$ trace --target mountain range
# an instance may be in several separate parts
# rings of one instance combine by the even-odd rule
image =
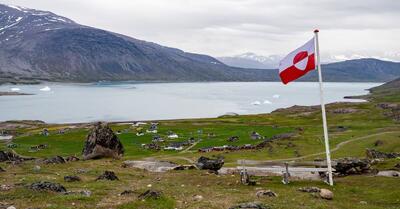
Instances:
[[[230,66],[238,67],[243,68],[264,69],[274,69],[278,68],[279,62],[281,60],[282,56],[276,55],[265,56],[259,55],[256,54],[251,52],[246,52],[248,53],[245,53],[233,56],[217,57],[217,59],[226,64]]]
[[[17,82],[21,80],[39,80],[69,82],[92,82],[105,80],[170,81],[275,81],[279,80],[277,69],[254,69],[234,67],[228,65],[211,56],[186,52],[179,49],[163,46],[158,44],[137,39],[116,33],[79,24],[72,20],[55,14],[51,12],[0,4],[0,83],[9,82]],[[325,81],[372,81],[381,82],[391,80],[395,77],[400,77],[400,63],[389,62],[373,59],[361,59],[323,65]],[[313,72],[301,79],[305,81],[313,81],[317,78],[316,73]],[[271,63],[276,61],[277,57],[272,59]],[[260,65],[256,68],[265,68]]]

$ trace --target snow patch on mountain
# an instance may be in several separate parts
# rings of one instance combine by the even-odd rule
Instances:
[[[249,68],[271,69],[275,69],[278,68],[279,61],[281,60],[282,56],[276,55],[265,56],[259,55],[256,54],[251,52],[246,52],[248,53],[245,53],[229,57],[219,57],[218,59],[222,62],[228,65],[236,67]]]

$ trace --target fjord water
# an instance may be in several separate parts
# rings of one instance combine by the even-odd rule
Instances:
[[[109,121],[150,120],[171,119],[216,117],[231,112],[242,114],[268,113],[278,108],[287,107],[295,105],[314,105],[319,104],[319,92],[318,83],[298,82],[285,85],[278,82],[226,82],[204,83],[136,83],[115,82],[111,83],[79,84],[68,84],[50,83],[38,85],[6,85],[0,86],[0,91],[9,91],[13,88],[19,88],[20,92],[35,94],[24,96],[0,96],[0,121],[11,120],[42,120],[49,123],[59,123],[88,122],[100,120]],[[329,102],[348,101],[357,102],[361,100],[344,99],[343,96],[367,94],[366,89],[379,85],[379,83],[324,83],[325,101]]]

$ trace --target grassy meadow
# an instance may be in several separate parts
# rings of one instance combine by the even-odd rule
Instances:
[[[322,132],[320,108],[314,108],[292,108],[276,111],[270,114],[250,115],[203,119],[159,121],[158,134],[166,139],[165,146],[172,142],[185,141],[192,137],[199,141],[191,149],[180,151],[159,151],[142,149],[142,144],[151,142],[153,134],[147,133],[143,136],[137,136],[137,128],[127,124],[112,123],[112,130],[121,132],[118,136],[125,148],[125,155],[121,160],[106,159],[71,162],[65,164],[49,165],[39,164],[35,161],[28,161],[21,164],[0,163],[0,167],[4,168],[7,172],[0,172],[0,184],[12,185],[12,189],[0,192],[0,205],[13,205],[18,208],[227,208],[238,203],[258,201],[264,203],[272,208],[372,208],[400,208],[400,182],[398,178],[372,176],[368,175],[340,177],[335,178],[335,187],[330,187],[321,181],[293,181],[288,185],[282,185],[280,177],[256,177],[257,186],[246,186],[239,184],[239,175],[216,175],[199,170],[173,171],[162,173],[153,173],[137,169],[120,167],[124,160],[158,159],[187,164],[201,156],[224,156],[226,166],[236,166],[239,159],[296,161],[311,160],[324,157],[324,144]],[[400,152],[400,124],[385,114],[385,110],[377,107],[377,103],[382,102],[400,103],[400,99],[397,93],[380,97],[369,96],[369,102],[359,103],[334,103],[327,106],[327,112],[332,158],[353,157],[365,158],[365,149],[372,148],[386,152]],[[18,135],[12,142],[18,146],[12,149],[21,155],[43,158],[59,155],[65,157],[73,155],[80,157],[84,141],[90,129],[84,124],[76,124],[62,135],[57,130],[64,129],[70,125],[48,124],[39,124],[34,126],[15,129]],[[257,144],[263,140],[252,140],[249,135],[254,131],[266,137],[287,133],[295,134],[289,139],[277,140],[271,143],[272,147],[258,150],[228,151],[202,153],[197,152],[199,148],[211,146]],[[66,195],[48,192],[35,192],[24,186],[37,181],[48,181],[62,183],[69,191],[90,190],[93,194],[89,197],[78,195]],[[305,186],[315,186],[331,189],[334,193],[334,199],[330,201],[318,198],[308,193],[298,192],[297,188]],[[163,195],[161,199],[138,200],[137,195],[150,188],[150,184],[152,189],[162,191]],[[105,170],[113,170],[120,180],[116,181],[94,181]],[[373,165],[379,169],[392,169],[396,163],[400,163],[400,159],[392,159]],[[278,197],[266,197],[258,198],[255,194],[258,189],[270,189],[278,194]],[[82,182],[63,182],[64,175],[77,175],[82,178]],[[29,147],[46,143],[49,148],[33,152]],[[179,139],[167,139],[169,130],[179,135]],[[50,132],[50,136],[44,136],[39,133],[46,127]],[[340,109],[353,109],[352,113],[336,113]],[[230,136],[238,136],[239,140],[235,142],[226,141]],[[133,190],[134,194],[119,195],[123,190]],[[200,195],[205,198],[199,201],[194,199],[193,195]],[[8,150],[6,143],[1,143],[1,150]],[[375,147],[376,140],[381,140],[383,144]],[[150,125],[146,125],[141,128],[145,131]],[[33,169],[37,165],[41,166],[40,170]],[[215,136],[209,137],[212,132]]]

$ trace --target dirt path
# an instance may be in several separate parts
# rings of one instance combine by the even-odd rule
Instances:
[[[195,146],[200,142],[201,142],[202,139],[200,139],[187,148],[185,150],[181,151],[181,153],[185,153],[189,151],[189,150]]]
[[[382,132],[356,138],[342,142],[338,144],[332,149],[331,148],[331,153],[336,151],[338,150],[345,145],[353,142],[370,138],[386,134],[399,133],[400,133],[400,131],[385,131],[387,132]],[[279,159],[264,161],[262,162],[277,162],[292,161],[296,161],[315,156],[323,155],[326,153],[324,152],[320,152],[316,153],[310,154],[304,156],[291,158]],[[192,164],[195,162],[191,159],[186,157],[176,156],[166,156],[163,158],[161,155],[160,157],[156,159],[163,159],[163,160],[172,159],[179,159],[187,161],[187,162]],[[180,153],[186,152],[196,145],[199,142],[197,142]],[[156,160],[153,158],[145,158],[145,160]]]

